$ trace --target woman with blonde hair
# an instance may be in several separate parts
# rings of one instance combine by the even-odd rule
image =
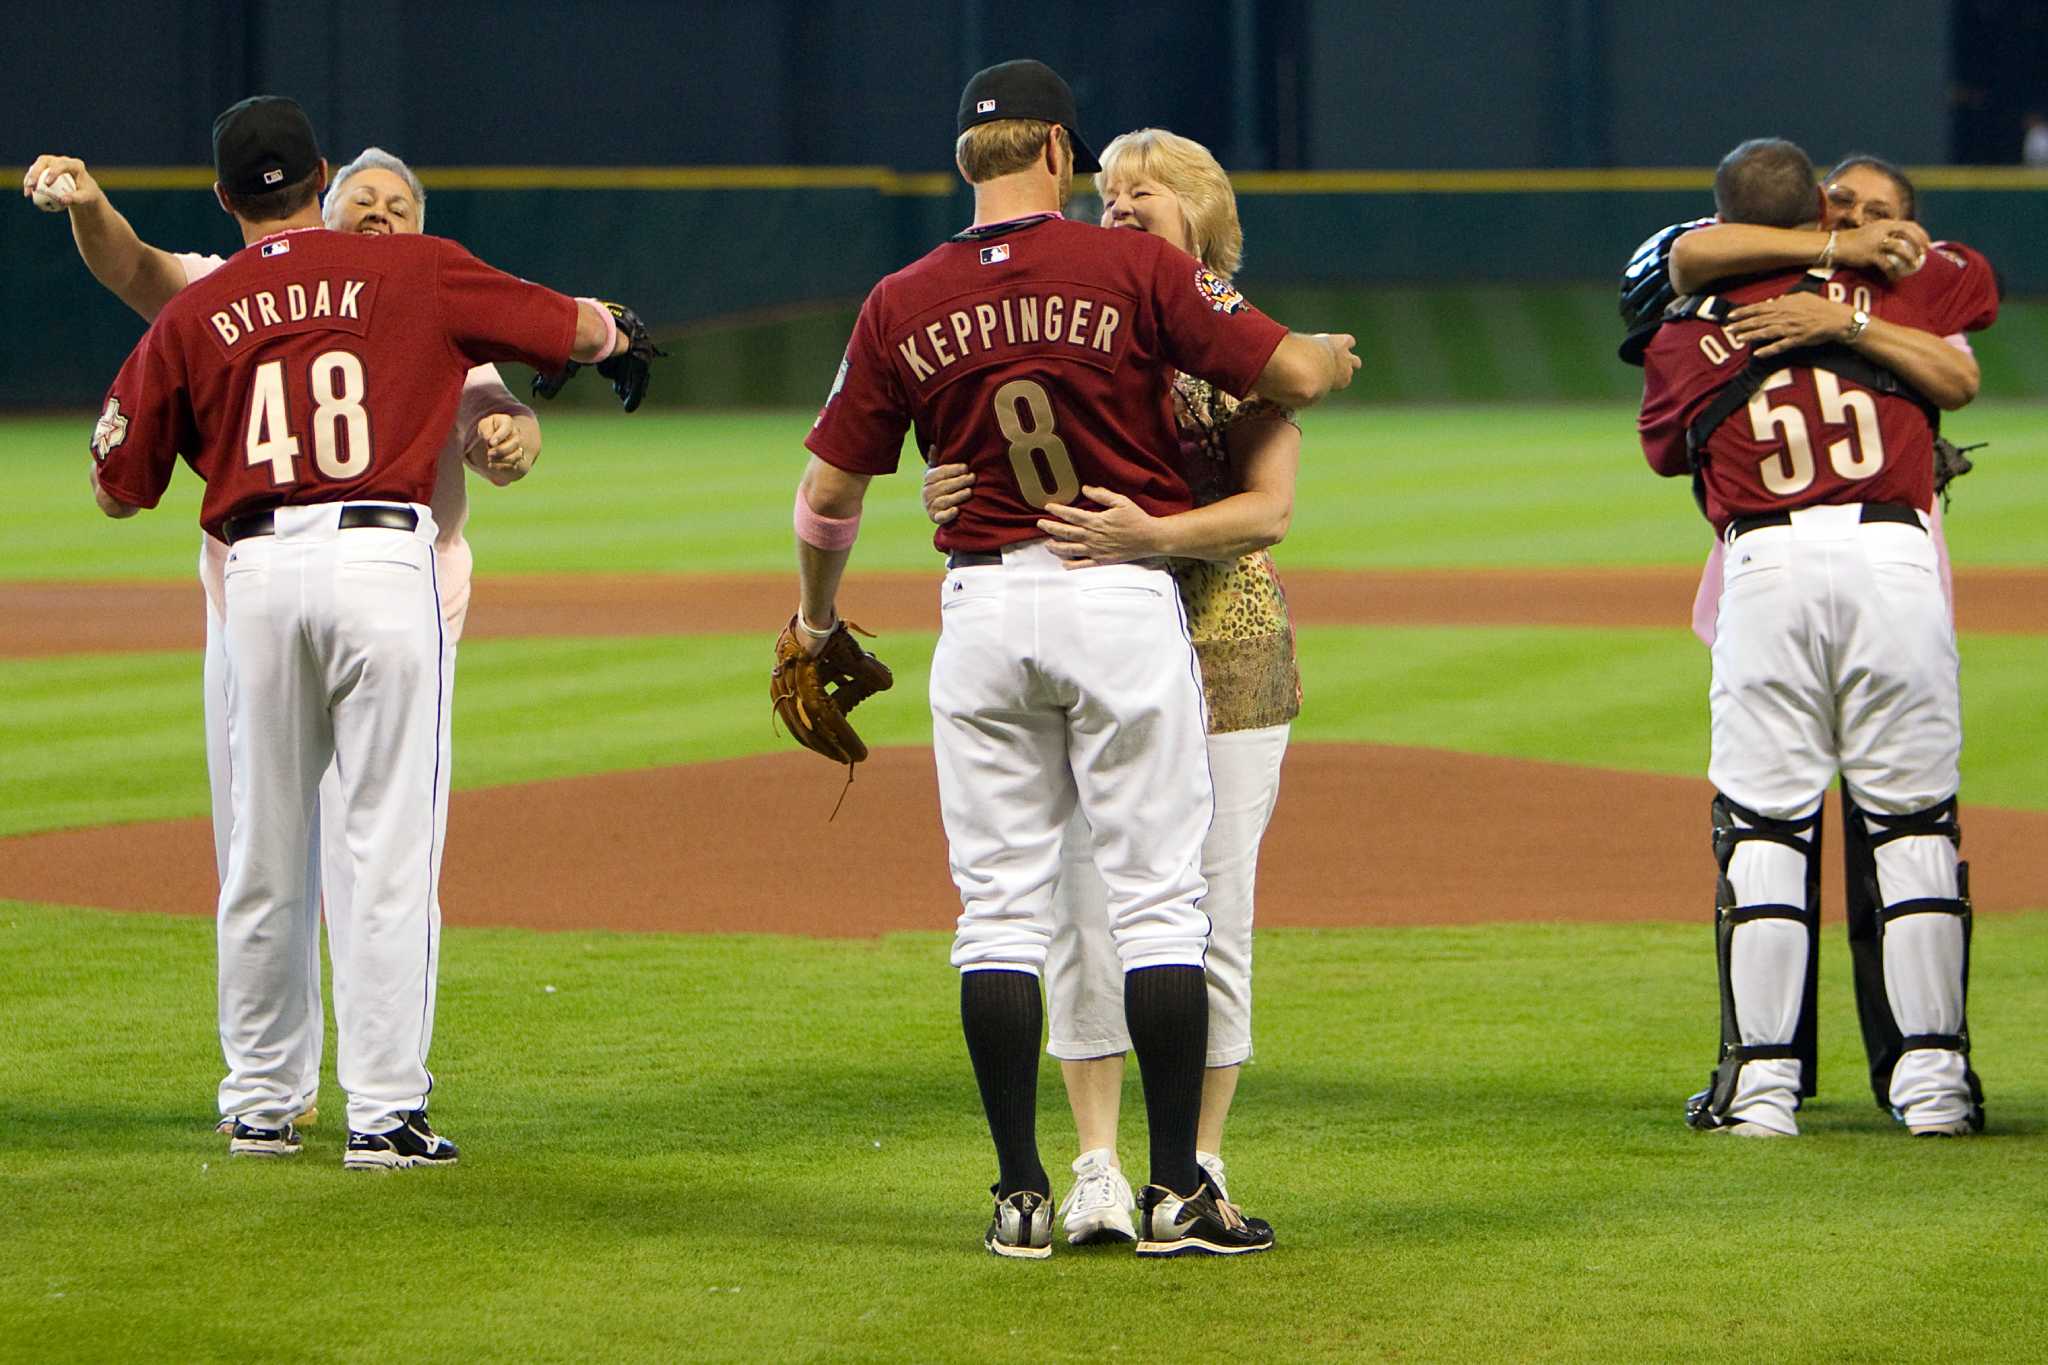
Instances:
[[[1289,610],[1268,549],[1286,534],[1291,516],[1301,434],[1288,411],[1264,400],[1230,395],[1183,373],[1171,388],[1181,435],[1180,465],[1198,505],[1182,514],[1156,518],[1111,490],[1087,486],[1081,493],[1102,511],[1053,504],[1039,525],[1072,568],[1163,556],[1172,560],[1201,667],[1210,716],[1209,758],[1215,786],[1215,817],[1202,855],[1212,936],[1207,961],[1210,1009],[1208,1055],[1198,1134],[1198,1159],[1218,1198],[1227,1198],[1220,1142],[1242,1064],[1250,1058],[1251,935],[1257,850],[1274,806],[1282,758],[1301,695]],[[1134,1240],[1132,1190],[1120,1167],[1116,1143],[1128,1033],[1125,1028],[1121,971],[1109,931],[1105,890],[1090,858],[1090,832],[1078,811],[1067,831],[1054,905],[1056,928],[1044,973],[1050,1020],[1048,1051],[1060,1059],[1081,1152],[1072,1164],[1077,1179],[1060,1210],[1070,1244]],[[1201,143],[1149,127],[1119,136],[1103,149],[1095,182],[1103,203],[1103,227],[1149,231],[1190,252],[1202,287],[1220,310],[1243,305],[1230,280],[1242,256],[1242,233],[1229,177]],[[968,467],[954,463],[929,470],[924,495],[932,519],[942,525],[972,493]]]

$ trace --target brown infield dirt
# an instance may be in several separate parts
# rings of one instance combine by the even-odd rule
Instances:
[[[1300,625],[1417,625],[1687,627],[1699,571],[1676,567],[1635,569],[1372,571],[1287,570],[1289,605]],[[788,616],[793,590],[789,574],[512,576],[479,578],[465,630],[465,639],[553,636],[597,637],[683,633],[774,632]],[[202,648],[201,592],[195,580],[174,584],[0,584],[0,657]],[[2048,570],[1973,569],[1956,572],[1958,628],[1981,633],[2048,634]],[[936,629],[938,578],[934,573],[850,574],[840,596],[848,613],[869,630]]]
[[[444,914],[451,924],[646,931],[777,932],[837,937],[950,927],[959,907],[949,879],[929,751],[881,749],[862,767],[837,820],[827,820],[842,783],[837,769],[805,752],[462,792],[452,802],[443,887]],[[1316,926],[1666,920],[1709,921],[1713,871],[1707,840],[1706,782],[1420,749],[1304,743],[1291,750],[1260,866],[1257,914],[1261,925]],[[0,897],[126,909],[210,915],[217,894],[208,821],[183,820],[41,834],[0,840]],[[1979,868],[1974,898],[1985,911],[2048,905],[2048,866],[2034,854],[2048,841],[2048,814],[1966,807],[1967,851]],[[1839,918],[1838,859],[1825,878]],[[1840,831],[1824,836],[1832,859]]]
[[[951,926],[959,906],[949,879],[929,751],[883,749],[861,768],[837,820],[827,820],[842,783],[836,768],[805,752],[459,792],[451,807],[442,901],[449,923],[633,931],[771,932],[844,937]],[[1260,866],[1258,918],[1263,925],[1314,926],[1708,919],[1712,881],[1706,782],[1431,750],[1307,743],[1291,750]],[[1662,570],[1512,572],[1289,572],[1289,601],[1302,624],[1684,626],[1697,573]],[[789,609],[789,578],[782,576],[497,578],[480,582],[465,638],[773,631]],[[217,891],[208,821],[181,820],[0,838],[0,897],[197,915],[212,913]],[[202,646],[201,609],[197,585],[6,585],[0,589],[0,657]],[[2048,905],[2048,813],[1965,807],[1976,904],[1991,911]],[[1959,622],[1966,631],[2048,634],[2048,572],[1974,571],[1957,575]],[[935,629],[936,579],[906,574],[850,577],[840,601],[871,630]],[[1830,914],[1840,917],[1839,871],[1829,871]],[[1833,813],[1826,837],[1831,869],[1840,866]]]

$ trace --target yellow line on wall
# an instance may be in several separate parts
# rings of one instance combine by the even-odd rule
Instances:
[[[785,167],[781,166],[683,167],[672,166],[596,167],[494,166],[447,167],[417,167],[428,188],[504,190],[560,189],[715,190],[796,189],[864,189],[889,194],[940,196],[950,194],[959,182],[951,173],[900,173],[884,167]],[[209,188],[215,181],[211,167],[109,167],[93,169],[94,177],[107,189],[174,189]]]
[[[877,166],[804,167],[786,166],[689,167],[685,166],[577,167],[539,166],[419,167],[429,188],[493,190],[570,189],[624,189],[657,191],[799,189],[868,190],[891,195],[944,198],[963,187],[951,172],[904,173]],[[1454,194],[1590,192],[1701,191],[1711,186],[1712,170],[1707,168],[1337,171],[1246,171],[1232,176],[1234,186],[1243,194]],[[2019,167],[1938,167],[1908,168],[1922,188],[2003,191],[2048,190],[2048,171]],[[93,172],[108,189],[203,189],[213,185],[210,167],[106,167]]]
[[[1698,190],[1711,187],[1713,172],[1707,168],[1622,170],[1320,171],[1296,172],[1240,172],[1231,177],[1239,193],[1264,194],[1495,193],[1670,190]]]

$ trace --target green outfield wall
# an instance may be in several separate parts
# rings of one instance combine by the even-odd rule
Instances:
[[[1581,398],[1629,392],[1635,377],[1612,361],[1612,279],[1635,244],[1652,229],[1707,208],[1707,171],[1253,173],[1238,178],[1248,251],[1240,280],[1255,299],[1292,324],[1358,331],[1369,363],[1362,398]],[[662,397],[723,404],[810,401],[828,382],[853,310],[874,280],[915,258],[966,220],[968,202],[951,178],[866,168],[430,168],[427,225],[507,269],[568,290],[628,299],[684,352],[681,378],[663,377]],[[64,221],[23,208],[0,216],[0,306],[14,323],[0,342],[0,406],[21,409],[92,406],[142,326],[81,268]],[[2048,270],[2031,244],[2048,238],[2048,174],[2008,171],[1922,171],[1923,217],[1938,234],[1972,242],[2001,268],[2014,301],[2048,293]],[[147,240],[177,250],[229,251],[239,242],[207,191],[209,172],[192,169],[103,172],[110,194]],[[2028,307],[2015,305],[1985,344],[1988,383],[2013,394],[2048,395]]]

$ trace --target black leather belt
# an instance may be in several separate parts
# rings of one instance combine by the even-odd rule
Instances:
[[[416,530],[419,523],[418,513],[409,508],[358,504],[344,507],[339,516],[339,529],[381,528],[409,531]],[[244,514],[230,519],[223,524],[222,539],[230,545],[247,538],[271,535],[275,532],[274,509]]]
[[[1861,506],[1860,523],[1884,522],[1909,525],[1925,531],[1925,527],[1916,511],[1908,505],[1892,503],[1866,503]],[[1791,524],[1792,514],[1789,510],[1738,517],[1729,521],[1726,534],[1729,541],[1755,530]]]
[[[952,551],[947,556],[947,568],[954,569],[967,567],[996,566],[1002,563],[1001,553],[986,552]]]

